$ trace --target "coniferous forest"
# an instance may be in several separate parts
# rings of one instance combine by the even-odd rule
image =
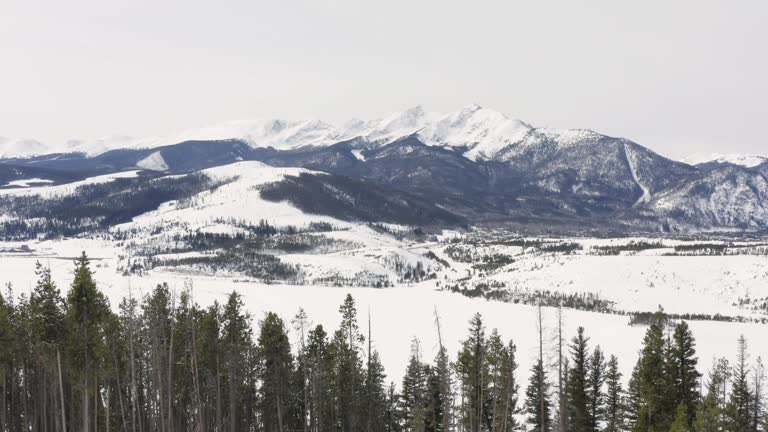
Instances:
[[[370,321],[359,313],[350,294],[339,307],[339,327],[309,326],[310,319],[301,309],[289,323],[271,312],[255,321],[234,291],[224,304],[196,305],[191,285],[178,293],[162,284],[142,298],[124,298],[115,312],[94,280],[86,254],[77,259],[71,287],[57,287],[49,270],[38,263],[36,284],[29,295],[15,295],[10,286],[0,297],[0,431],[85,431],[158,432],[186,431],[369,432],[505,432],[509,431],[638,432],[768,432],[764,395],[764,368],[761,359],[751,359],[746,339],[734,340],[735,357],[718,359],[710,369],[699,364],[694,336],[685,321],[673,322],[660,315],[650,321],[631,377],[623,377],[616,357],[591,344],[587,331],[580,327],[575,335],[564,335],[560,310],[555,344],[545,340],[540,306],[537,322],[539,349],[527,382],[520,382],[514,334],[510,340],[484,325],[482,315],[473,316],[458,353],[449,352],[443,345],[439,319],[435,313],[435,327],[440,343],[436,357],[428,359],[415,338],[402,382],[390,383],[370,338]]]

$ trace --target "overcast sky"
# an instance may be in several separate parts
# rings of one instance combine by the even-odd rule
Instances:
[[[594,129],[605,134],[627,137],[672,158],[698,152],[768,152],[765,128],[768,118],[768,17],[767,1],[501,1],[497,2],[430,0],[327,1],[317,0],[246,1],[78,0],[0,0],[0,136],[37,139],[55,144],[71,139],[120,134],[139,136],[164,134],[226,120],[268,117],[295,119],[318,118],[338,123],[352,117],[375,118],[419,104],[432,111],[450,111],[473,102],[540,126]]]

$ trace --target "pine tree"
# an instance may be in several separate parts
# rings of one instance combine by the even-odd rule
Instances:
[[[508,345],[504,345],[498,332],[495,328],[487,341],[487,358],[489,366],[489,381],[488,398],[486,404],[490,411],[490,421],[486,425],[487,430],[492,432],[518,430],[519,425],[514,417],[519,413],[518,402],[518,386],[515,374],[517,367],[515,358],[516,346],[510,341]]]
[[[695,341],[691,331],[687,323],[683,321],[678,324],[675,328],[670,349],[670,367],[672,371],[675,389],[672,403],[685,405],[685,411],[688,416],[686,426],[690,428],[694,421],[696,406],[700,399],[699,390],[699,382],[701,374],[697,370],[698,359],[696,356]]]
[[[686,403],[681,401],[677,408],[675,417],[670,428],[669,432],[691,432],[692,430],[688,423],[689,416],[687,412]]]
[[[765,370],[762,359],[758,356],[754,370],[753,377],[752,395],[753,395],[752,417],[751,432],[759,432],[762,426],[762,421],[766,416],[764,398],[765,397],[764,392]]]
[[[627,423],[627,429],[636,432],[639,421],[639,417],[641,409],[640,378],[639,368],[640,370],[640,359],[638,359],[633,370],[629,381],[624,404],[625,412],[625,419]]]
[[[426,384],[426,399],[425,403],[424,432],[443,432],[444,405],[443,401],[444,395],[442,394],[443,390],[441,382],[441,378],[435,367],[426,366],[426,373],[427,377]]]
[[[605,381],[607,389],[605,396],[605,410],[604,414],[605,420],[605,425],[604,432],[619,432],[625,430],[625,425],[623,400],[624,398],[621,380],[622,376],[618,366],[618,359],[612,355],[608,362],[605,377]]]
[[[743,335],[738,339],[738,351],[736,363],[733,368],[733,380],[730,398],[726,411],[728,426],[733,432],[749,432],[752,421],[752,416],[751,412],[753,396],[750,389],[749,364],[748,362],[749,356],[747,352],[747,342]]]
[[[476,314],[470,321],[469,338],[462,343],[462,348],[457,357],[456,370],[461,382],[462,397],[464,402],[462,409],[464,429],[470,432],[481,432],[483,424],[487,424],[490,414],[487,404],[488,384],[488,366],[486,356],[486,348],[485,328],[480,314]]]
[[[89,432],[92,426],[93,414],[91,410],[93,403],[92,399],[96,393],[96,382],[99,369],[102,365],[105,343],[102,325],[110,312],[108,303],[105,296],[97,289],[90,267],[90,263],[84,251],[75,263],[75,277],[67,297],[67,303],[68,307],[66,319],[68,355],[75,379],[79,384],[76,391],[80,394],[80,407],[81,414],[79,418],[80,430],[84,432]]]
[[[603,420],[605,412],[605,395],[603,392],[603,386],[606,380],[606,369],[605,358],[603,353],[598,345],[590,358],[587,392],[589,413],[589,427],[591,431],[598,432],[600,422]]]
[[[667,432],[672,422],[673,410],[668,404],[670,388],[666,361],[667,355],[667,346],[664,339],[662,323],[658,320],[649,327],[644,338],[638,365],[633,376],[637,400],[637,408],[636,419],[633,426],[633,430],[639,432]]]
[[[719,408],[724,409],[727,401],[728,386],[731,380],[732,370],[730,363],[726,358],[719,358],[714,361],[713,367],[710,373],[707,385],[708,392],[713,395],[714,401]]]
[[[709,392],[702,402],[697,408],[697,411],[694,423],[694,430],[698,432],[719,432],[723,431],[722,413],[717,400],[716,394],[712,392]]]
[[[542,431],[547,432],[552,431],[551,418],[551,403],[549,395],[549,386],[544,367],[543,362],[537,360],[531,371],[529,382],[526,392],[526,400],[525,409],[528,416],[528,423],[531,427],[531,431],[538,432]]]
[[[591,419],[591,415],[587,385],[588,375],[588,353],[587,349],[588,339],[584,335],[584,328],[579,326],[577,334],[572,340],[570,346],[571,360],[573,365],[569,373],[569,380],[567,384],[568,404],[568,422],[572,432],[588,432],[592,430]]]
[[[427,397],[427,382],[426,365],[421,361],[422,354],[419,339],[413,338],[411,345],[411,352],[408,365],[405,374],[403,378],[400,409],[402,422],[406,430],[418,432],[425,430]]]
[[[228,300],[221,313],[221,330],[222,372],[226,379],[223,385],[225,389],[227,405],[226,410],[226,425],[230,432],[234,432],[245,429],[248,420],[245,415],[247,411],[246,408],[250,408],[246,383],[253,378],[249,375],[253,370],[252,365],[255,349],[253,343],[250,313],[244,312],[244,305],[241,297],[237,292],[233,292],[229,295]]]
[[[384,432],[400,432],[403,430],[402,425],[400,422],[399,407],[399,400],[400,398],[396,391],[395,384],[391,383],[388,389],[387,393],[385,409],[383,414],[385,423],[384,428]],[[330,429],[322,429],[326,431]]]
[[[261,384],[259,391],[259,409],[262,426],[265,431],[282,431],[287,429],[291,423],[292,414],[289,408],[292,395],[290,393],[290,380],[292,372],[292,357],[290,344],[283,321],[276,314],[269,312],[261,323],[258,341],[259,373],[259,380]]]
[[[307,350],[307,371],[309,382],[309,430],[312,432],[329,431],[333,430],[337,422],[337,414],[334,408],[337,397],[334,384],[336,380],[335,370],[336,360],[334,356],[334,352],[331,348],[325,331],[322,325],[318,325],[308,333]]]
[[[364,382],[364,376],[361,358],[360,346],[365,338],[360,334],[357,319],[357,311],[354,299],[348,294],[340,307],[341,321],[339,329],[335,332],[333,341],[334,357],[337,363],[336,368],[336,380],[337,416],[342,432],[357,432],[361,426],[358,424],[363,406],[361,407]]]
[[[42,373],[38,383],[39,393],[33,400],[36,404],[41,404],[40,417],[39,422],[43,424],[40,428],[45,429],[63,428],[66,424],[65,413],[66,408],[62,399],[64,378],[60,365],[61,352],[64,345],[64,300],[52,278],[50,269],[37,262],[36,267],[37,283],[30,297],[31,332],[33,348],[41,354],[37,357],[38,367]]]
[[[366,405],[368,408],[366,415],[369,431],[376,432],[380,432],[386,430],[386,418],[384,415],[387,404],[387,395],[385,385],[386,374],[378,352],[374,350],[371,352],[366,375],[365,395]]]
[[[509,432],[522,430],[523,428],[516,417],[522,412],[519,406],[519,386],[516,374],[518,366],[516,359],[516,345],[510,340],[507,346],[507,355],[505,360],[502,374],[505,378],[503,397],[501,402],[503,406],[503,412],[502,419],[496,423],[497,427],[493,431]]]

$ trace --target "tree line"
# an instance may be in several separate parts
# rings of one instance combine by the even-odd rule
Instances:
[[[750,361],[746,339],[740,337],[735,362],[719,358],[706,379],[699,373],[695,339],[687,324],[656,320],[648,326],[631,379],[624,381],[616,357],[591,344],[583,327],[568,341],[563,333],[562,308],[558,310],[554,341],[549,338],[539,305],[537,317],[538,352],[526,384],[519,381],[516,343],[503,338],[496,329],[487,329],[480,313],[471,318],[466,336],[454,356],[445,347],[438,313],[433,316],[439,343],[435,358],[426,358],[419,341],[413,338],[405,372],[400,384],[389,382],[371,336],[371,317],[361,317],[351,294],[339,306],[339,324],[335,330],[312,324],[302,309],[288,323],[272,312],[255,322],[236,291],[224,302],[203,307],[195,302],[191,282],[179,294],[163,283],[141,298],[125,297],[114,312],[95,281],[85,253],[75,263],[74,279],[64,295],[54,282],[49,269],[37,264],[37,283],[29,294],[15,295],[10,287],[0,297],[0,432],[21,431],[67,432],[72,431],[169,432],[175,431],[380,432],[506,432],[510,431],[637,432],[765,432],[768,428],[763,392],[764,370],[761,360]]]

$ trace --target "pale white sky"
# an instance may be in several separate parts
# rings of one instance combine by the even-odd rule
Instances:
[[[672,158],[696,152],[768,152],[764,129],[768,115],[768,1],[750,1],[516,1],[382,0],[378,1],[136,0],[0,0],[0,137],[35,138],[54,145],[70,139],[120,134],[139,136],[164,134],[227,120],[264,117],[317,118],[338,123],[352,117],[375,118],[419,104],[432,111],[449,111],[476,102],[539,126],[591,128],[606,134],[627,137]]]

